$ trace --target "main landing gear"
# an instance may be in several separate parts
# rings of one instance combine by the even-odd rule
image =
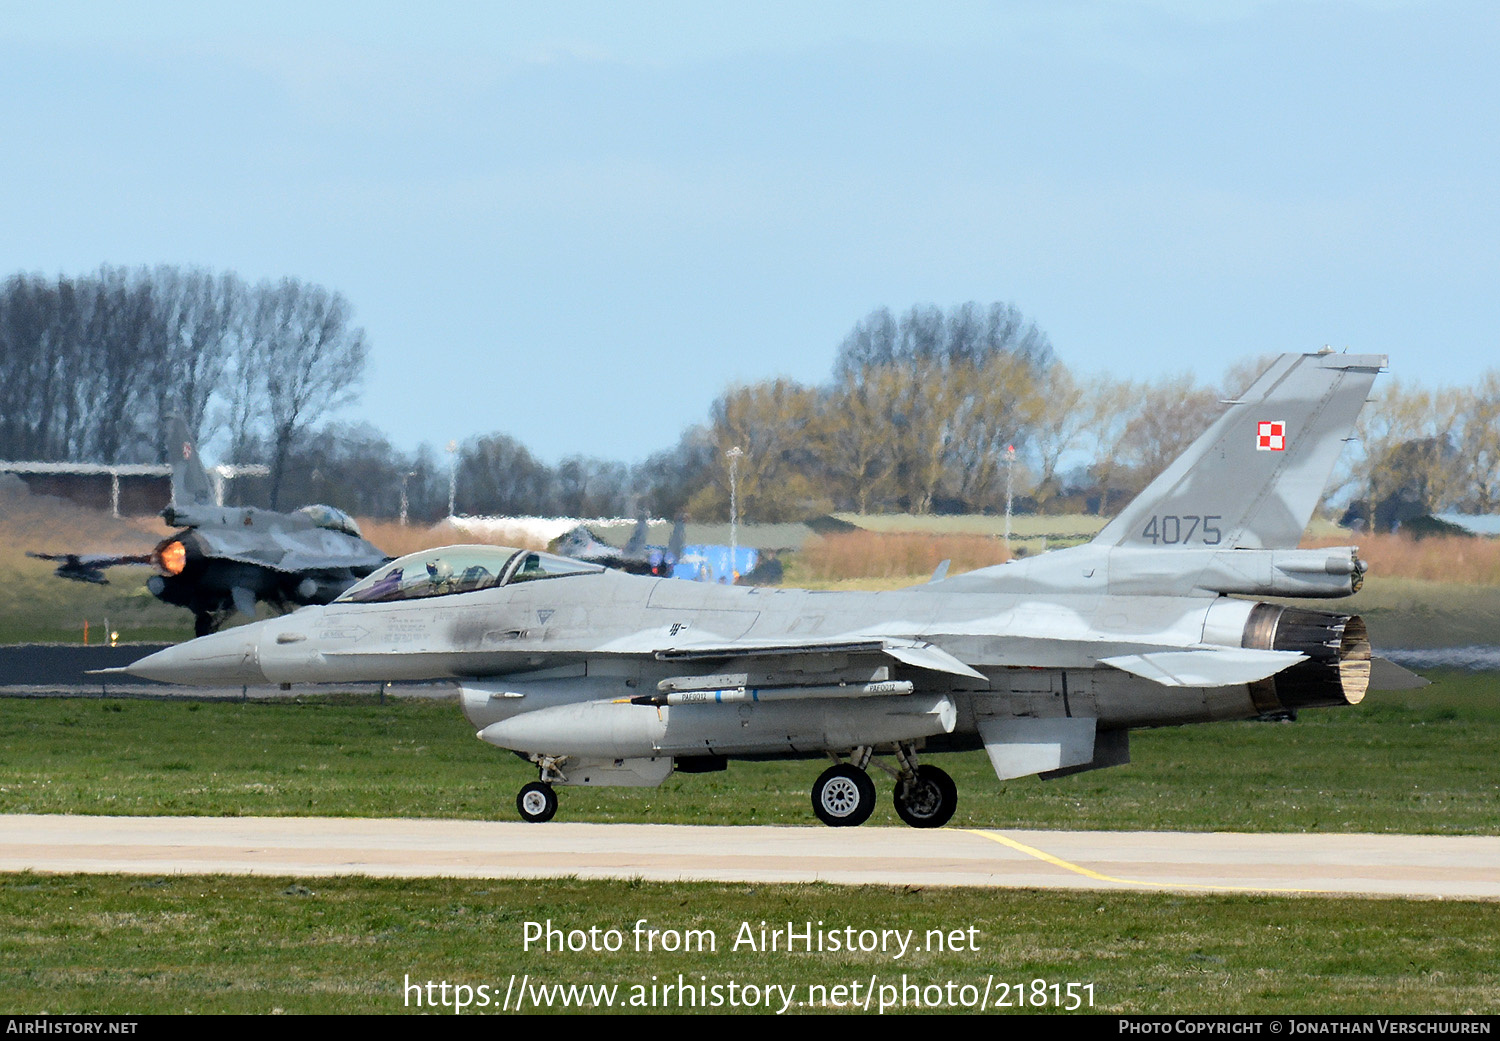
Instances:
[[[875,785],[865,770],[849,764],[838,764],[823,772],[812,787],[812,801],[814,812],[823,823],[833,827],[853,827],[864,823],[873,811],[876,798]]]
[[[913,778],[898,780],[894,794],[894,807],[897,814],[906,824],[918,828],[937,828],[948,822],[955,810],[957,795],[956,784],[946,772],[935,766],[923,765],[916,768]]]
[[[903,744],[895,749],[899,770],[879,765],[895,777],[894,807],[898,816],[908,825],[919,828],[939,828],[951,819],[956,809],[957,789],[950,775],[938,767],[917,764],[914,747]],[[864,823],[873,811],[876,799],[875,785],[867,772],[873,750],[866,747],[855,750],[849,763],[839,763],[820,774],[812,789],[812,806],[821,822],[834,827],[853,827]]]

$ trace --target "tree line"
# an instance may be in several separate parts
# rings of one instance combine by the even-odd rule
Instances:
[[[1182,450],[1270,359],[1232,367],[1215,386],[1185,376],[1143,380],[1076,375],[1057,357],[1047,333],[1010,303],[915,306],[898,315],[881,308],[857,322],[837,349],[827,382],[812,386],[780,377],[728,388],[676,444],[635,465],[579,455],[550,466],[504,431],[472,437],[450,453],[427,446],[402,452],[372,425],[323,422],[334,410],[355,400],[367,353],[366,337],[341,294],[291,279],[248,284],[236,276],[195,269],[102,269],[81,277],[12,276],[0,288],[0,454],[13,459],[110,462],[165,461],[160,433],[165,415],[180,412],[203,441],[218,434],[232,460],[269,462],[269,481],[240,480],[230,487],[239,501],[275,507],[324,500],[361,515],[434,520],[448,511],[451,473],[455,511],[461,514],[595,516],[686,514],[701,521],[728,518],[732,450],[741,518],[781,522],[828,512],[1000,512],[1009,498],[1019,511],[1112,513]],[[1389,377],[1361,416],[1357,450],[1345,455],[1331,494],[1340,500],[1401,504],[1402,516],[1445,509],[1488,512],[1500,507],[1500,371],[1470,387],[1427,390]]]
[[[171,267],[128,269],[106,266],[84,276],[11,275],[0,288],[0,454],[20,461],[166,462],[162,432],[168,415],[181,414],[201,441],[221,427],[227,430],[231,456],[244,458],[253,450],[270,456],[270,503],[278,503],[292,451],[327,413],[352,400],[365,367],[365,332],[353,324],[351,306],[340,294],[290,278],[249,285],[233,274]]]
[[[965,305],[944,312],[919,306],[898,317],[882,309],[858,323],[840,346],[828,383],[810,386],[779,378],[730,388],[714,403],[707,423],[688,429],[675,453],[660,459],[659,471],[681,473],[679,505],[694,517],[726,517],[730,493],[729,450],[740,447],[735,473],[741,516],[771,522],[829,512],[998,513],[1010,498],[1020,512],[1112,514],[1178,455],[1271,363],[1273,355],[1234,364],[1213,384],[1186,375],[1140,380],[1076,374],[1055,356],[1046,335],[1009,305]],[[1492,370],[1473,386],[1432,390],[1386,376],[1361,414],[1354,441],[1335,472],[1327,500],[1353,504],[1347,518],[1368,521],[1372,502],[1377,523],[1386,530],[1413,516],[1444,511],[1487,513],[1500,508],[1500,370]]]

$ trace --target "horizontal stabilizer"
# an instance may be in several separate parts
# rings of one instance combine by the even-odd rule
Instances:
[[[1297,652],[1250,649],[1205,649],[1157,651],[1100,658],[1100,662],[1166,686],[1177,687],[1220,687],[1244,684],[1267,678],[1304,660],[1307,656]]]
[[[1418,689],[1430,685],[1430,681],[1415,673],[1384,658],[1372,657],[1369,689],[1389,691]]]

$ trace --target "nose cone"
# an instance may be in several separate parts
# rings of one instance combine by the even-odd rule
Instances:
[[[256,623],[201,637],[152,654],[125,667],[126,674],[163,682],[197,685],[230,685],[263,684],[267,681],[259,666],[258,640],[262,632],[262,623]]]

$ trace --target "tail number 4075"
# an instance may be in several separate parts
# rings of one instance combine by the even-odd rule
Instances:
[[[1154,544],[1175,545],[1192,543],[1195,539],[1202,544],[1212,546],[1220,544],[1222,540],[1221,532],[1216,523],[1222,520],[1222,515],[1152,515],[1142,533],[1142,537],[1149,540]]]

